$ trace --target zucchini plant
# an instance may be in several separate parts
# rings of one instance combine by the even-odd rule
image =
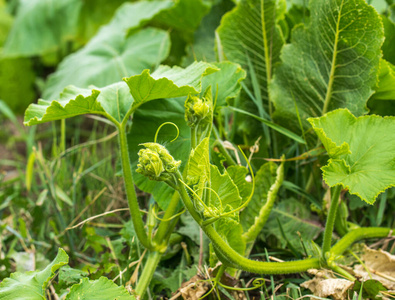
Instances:
[[[185,68],[161,66],[151,74],[148,70],[105,87],[88,89],[68,86],[55,101],[40,100],[26,109],[25,124],[29,126],[86,114],[100,115],[112,123],[118,132],[120,157],[125,190],[136,237],[149,252],[132,297],[119,289],[119,299],[138,297],[143,299],[159,262],[169,246],[169,241],[182,213],[187,211],[211,242],[211,261],[221,263],[212,281],[214,286],[222,285],[221,278],[225,271],[234,274],[238,270],[261,274],[284,274],[304,272],[310,269],[329,268],[351,280],[356,279],[337,264],[338,259],[354,242],[367,238],[382,238],[392,234],[392,228],[347,226],[346,220],[336,217],[342,190],[347,190],[369,204],[373,204],[378,195],[395,184],[395,118],[366,115],[366,102],[372,94],[378,75],[385,77],[381,82],[391,82],[391,65],[380,57],[384,33],[379,15],[362,0],[312,0],[309,5],[311,16],[310,24],[297,26],[293,30],[291,43],[284,46],[286,39],[281,23],[285,13],[284,7],[275,1],[267,0],[258,1],[244,0],[225,16],[217,31],[219,40],[218,51],[220,57],[226,57],[237,63],[226,62],[212,63],[196,62]],[[261,121],[265,145],[271,148],[266,152],[278,157],[285,151],[278,142],[284,136],[311,149],[323,146],[329,158],[326,166],[322,167],[323,179],[331,190],[331,199],[321,246],[316,253],[303,259],[281,262],[263,262],[248,258],[254,244],[269,218],[279,190],[287,176],[285,171],[287,160],[283,154],[278,164],[266,163],[256,172],[253,164],[240,148],[233,147],[234,155],[227,149],[222,139],[233,120],[231,141],[236,145],[238,121],[247,122],[239,116],[250,116]],[[171,119],[161,120],[156,133],[145,141],[139,134],[139,113],[148,105],[166,108],[167,112],[180,111],[179,97],[183,97],[184,125]],[[146,219],[141,213],[135,189],[135,183],[144,190],[151,191],[155,200],[165,212],[159,220],[154,210],[151,206]],[[19,283],[11,278],[0,284],[0,296],[23,298]],[[66,299],[74,299],[79,294],[106,284],[105,279],[100,282],[84,280],[72,288]],[[31,282],[31,277],[21,276],[19,282],[39,285],[40,297],[44,294],[48,281],[59,266],[56,258],[43,280]],[[181,135],[159,144],[162,125],[173,124]],[[248,97],[255,103],[259,115],[244,111]],[[335,225],[344,234],[333,246],[332,238]],[[250,16],[260,25],[244,32]],[[382,98],[388,91],[388,85],[375,87]],[[252,199],[258,192],[264,200],[262,205],[257,205]],[[264,189],[257,189],[265,177],[269,178]],[[256,32],[263,49],[258,48],[255,40]],[[219,159],[214,159],[214,148],[220,152]],[[157,116],[148,109],[148,118]],[[67,263],[61,250],[62,264]],[[248,70],[248,77],[238,63]],[[384,70],[379,68],[380,64],[390,67]],[[179,145],[175,152],[172,140]],[[113,285],[107,285],[109,290],[116,289]],[[132,153],[138,143],[139,150]],[[262,50],[264,55],[254,55]],[[230,110],[238,112],[234,117]],[[307,193],[311,190],[307,183]]]

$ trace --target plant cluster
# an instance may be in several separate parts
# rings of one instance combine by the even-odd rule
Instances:
[[[266,287],[264,278],[255,279],[252,287],[235,287],[224,283],[225,273],[239,280],[243,271],[265,275],[301,273],[313,269],[328,269],[354,283],[363,293],[357,277],[341,264],[354,243],[365,239],[391,237],[394,220],[384,209],[395,196],[391,188],[395,186],[395,123],[393,104],[395,98],[395,3],[389,0],[375,8],[362,0],[312,0],[308,1],[256,0],[225,1],[179,0],[175,1],[138,1],[121,5],[109,23],[74,45],[79,50],[65,57],[46,82],[41,99],[27,108],[23,123],[28,126],[61,120],[62,144],[59,156],[66,156],[66,119],[81,115],[93,115],[118,137],[118,150],[110,149],[116,156],[130,215],[130,222],[122,220],[122,239],[116,244],[108,238],[101,243],[93,233],[90,247],[102,250],[104,243],[121,258],[123,249],[130,251],[124,260],[130,280],[124,285],[122,271],[118,262],[119,285],[104,277],[89,278],[86,273],[65,267],[71,258],[89,260],[75,243],[66,225],[59,202],[67,202],[68,196],[63,196],[41,152],[31,148],[31,169],[36,161],[47,174],[40,179],[46,183],[58,221],[52,227],[60,230],[65,241],[54,260],[43,271],[15,272],[0,283],[0,299],[44,299],[50,282],[59,270],[64,273],[63,299],[152,299],[161,262],[183,250],[184,263],[192,261],[185,242],[186,237],[200,245],[194,256],[201,274],[205,261],[210,265],[209,288],[194,291],[194,298],[181,288],[177,293],[185,299],[202,299],[206,297],[237,297],[237,291],[247,293]],[[19,45],[23,17],[30,18],[26,3],[20,5],[15,22],[4,48],[4,53],[45,54],[55,45],[32,44],[28,49]],[[52,15],[83,16],[88,2],[63,0],[64,7],[55,7]],[[379,208],[365,208],[375,221],[359,220],[358,210],[366,204],[373,204],[380,198]],[[74,16],[71,32],[62,32],[63,36],[86,37]],[[269,261],[268,247],[280,249],[283,261]],[[266,260],[249,258],[254,252],[266,252]],[[386,288],[382,287],[372,294],[373,288],[363,291],[373,298]],[[313,218],[323,220],[324,227],[314,225]],[[151,196],[143,198],[136,191],[136,187]],[[34,10],[45,4],[32,1]],[[271,294],[275,292],[272,276]],[[130,294],[123,285],[130,287]]]

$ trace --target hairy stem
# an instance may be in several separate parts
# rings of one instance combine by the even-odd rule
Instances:
[[[143,246],[149,249],[154,249],[149,241],[147,234],[145,230],[135,190],[131,167],[129,154],[128,149],[126,133],[125,126],[120,125],[122,126],[118,126],[119,134],[119,140],[121,155],[121,160],[124,180],[128,203],[131,216],[135,231],[137,236],[139,240]]]
[[[346,251],[354,242],[364,239],[373,238],[384,238],[392,234],[392,229],[388,228],[374,227],[361,228],[355,229],[349,232],[340,240],[333,246],[331,250],[331,254],[336,255],[340,255]]]
[[[218,147],[218,148],[222,155],[223,154],[226,160],[226,162],[229,166],[234,165],[236,165],[236,163],[227,150],[224,146],[222,141],[216,128],[214,126],[212,131],[216,140],[216,142],[214,145]]]
[[[333,230],[335,221],[336,219],[336,215],[339,202],[340,193],[342,189],[341,185],[339,185],[332,188],[331,192],[332,194],[330,208],[328,214],[325,228],[323,244],[322,249],[322,253],[325,260],[325,254],[330,251],[332,239]]]
[[[179,174],[178,190],[185,205],[191,215],[210,239],[217,250],[226,261],[225,263],[242,270],[254,273],[265,274],[283,274],[304,272],[312,268],[320,268],[320,263],[319,259],[310,259],[286,262],[261,262],[248,259],[242,256],[230,247],[215,230],[212,225],[202,226],[203,221],[199,214],[197,213],[191,200],[184,187],[181,183],[181,175]]]
[[[148,258],[144,266],[143,271],[139,279],[135,290],[136,294],[141,297],[138,299],[144,299],[144,296],[150,283],[154,273],[159,263],[162,256],[162,253],[155,251],[148,253]]]

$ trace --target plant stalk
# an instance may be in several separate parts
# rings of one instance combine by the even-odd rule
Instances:
[[[332,237],[337,210],[339,202],[340,194],[340,193],[342,189],[341,185],[338,185],[331,189],[332,194],[330,207],[327,218],[324,234],[324,238],[322,248],[322,253],[324,260],[325,258],[325,254],[330,251],[331,247]]]
[[[136,289],[135,290],[136,294],[141,297],[138,299],[143,299],[144,296],[146,292],[151,281],[158,264],[159,264],[160,260],[163,254],[157,251],[153,251],[148,254],[148,257],[143,269],[143,271],[137,283]]]
[[[124,180],[127,197],[130,213],[136,234],[139,240],[144,247],[152,251],[153,247],[149,241],[148,236],[145,230],[135,190],[131,167],[126,134],[125,126],[120,125],[122,126],[118,126],[119,134],[119,140],[121,155],[121,160]]]
[[[194,208],[194,206],[180,180],[178,183],[178,190],[185,205],[191,215],[210,239],[215,247],[223,257],[230,266],[249,272],[263,274],[284,274],[304,272],[312,268],[320,268],[320,262],[317,258],[287,262],[261,262],[248,259],[244,257],[231,248],[214,229],[212,225],[202,226],[203,220]],[[181,174],[179,174],[179,178],[181,181]]]
[[[364,239],[373,238],[384,238],[392,234],[392,229],[388,228],[374,227],[369,227],[365,228],[358,228],[353,230],[349,232],[340,240],[333,246],[331,250],[331,254],[336,255],[340,255],[346,251],[354,242]]]

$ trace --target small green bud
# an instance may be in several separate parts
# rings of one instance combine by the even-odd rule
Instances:
[[[185,103],[185,119],[189,127],[195,127],[199,124],[204,125],[211,123],[211,117],[210,113],[211,111],[211,107],[210,103],[207,98],[203,97],[202,99],[198,97],[189,95]]]
[[[147,147],[145,149],[141,149],[138,153],[139,157],[139,164],[136,166],[138,167],[136,171],[141,174],[148,177],[152,180],[161,181],[166,181],[172,178],[172,173],[176,173],[182,161],[178,161],[173,158],[165,147],[159,144],[155,143],[145,143],[140,145]]]

